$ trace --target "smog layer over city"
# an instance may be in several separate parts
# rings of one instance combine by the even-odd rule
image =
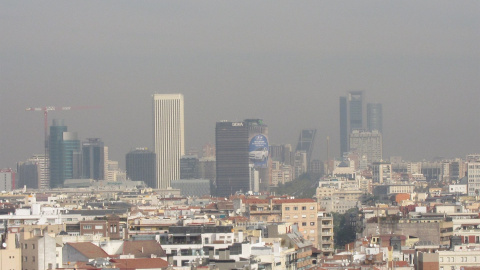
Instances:
[[[211,269],[351,269],[395,269],[459,269],[480,263],[480,120],[480,1],[110,1],[0,1],[0,204],[1,262],[10,259],[9,269],[98,269],[102,267],[125,269],[195,269],[201,266]],[[25,250],[30,245],[49,250],[43,254]],[[84,250],[97,250],[91,258]],[[428,224],[420,230],[417,224]]]

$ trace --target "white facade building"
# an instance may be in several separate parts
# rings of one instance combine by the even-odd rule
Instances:
[[[365,155],[369,164],[373,162],[380,161],[382,160],[382,134],[377,131],[368,132],[364,131],[354,130],[350,135],[350,151],[358,153],[361,156]]]
[[[0,191],[11,191],[13,186],[14,186],[15,176],[15,172],[11,169],[0,169]]]
[[[467,166],[468,184],[468,195],[471,196],[480,195],[480,162],[468,162]]]
[[[172,180],[180,179],[180,158],[185,154],[184,133],[184,99],[182,94],[154,94],[153,99],[153,114],[154,146],[156,157],[157,166],[156,167],[157,187],[165,189],[169,187]]]

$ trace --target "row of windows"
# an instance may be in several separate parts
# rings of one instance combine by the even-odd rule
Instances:
[[[24,262],[28,262],[28,257],[26,256],[24,256]],[[32,256],[32,262],[35,262],[35,256]]]
[[[24,249],[28,249],[28,244],[24,244],[25,245],[21,247]],[[30,245],[32,246],[32,249],[35,249],[35,244]]]
[[[440,257],[440,262],[455,262],[455,257]],[[458,261],[459,260],[458,262],[469,262],[468,257],[457,257]],[[477,262],[477,257],[470,257],[473,258],[469,261]]]
[[[291,218],[296,219],[299,217],[298,215],[295,215]],[[286,215],[288,216],[285,216],[285,219],[290,219],[290,216]],[[302,215],[301,217],[303,218],[307,218],[307,216],[306,215]],[[316,216],[314,215],[310,215],[310,218],[314,218]]]
[[[92,225],[83,225],[83,229],[87,230],[92,229]],[[103,225],[95,225],[95,227],[93,228],[98,229],[103,229]]]
[[[301,209],[302,210],[307,210],[307,207],[306,206],[302,206]],[[314,210],[315,208],[314,206],[310,206],[309,209],[310,210]],[[298,209],[298,207],[296,206],[292,208],[294,209],[292,210],[297,211]],[[285,211],[289,211],[290,209],[290,207],[285,207]]]

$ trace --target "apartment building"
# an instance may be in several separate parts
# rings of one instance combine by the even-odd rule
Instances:
[[[299,231],[305,239],[311,241],[314,247],[317,247],[318,243],[317,213],[317,202],[313,199],[286,199],[282,200],[274,200],[274,204],[280,204],[282,213],[282,221],[286,222],[290,222],[298,225]]]
[[[333,221],[333,217],[330,213],[324,212],[318,212],[317,217],[318,244],[318,249],[322,252],[323,256],[330,256],[334,254],[334,240]]]

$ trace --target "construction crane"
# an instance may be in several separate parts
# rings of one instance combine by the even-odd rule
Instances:
[[[48,147],[48,112],[51,111],[63,111],[76,110],[91,109],[100,108],[96,106],[66,106],[62,107],[50,106],[46,106],[44,107],[32,107],[26,108],[26,111],[30,111],[43,112],[44,116],[44,134],[45,138],[44,145],[44,166],[46,166],[46,162]],[[46,167],[44,170],[45,174],[46,169]]]

